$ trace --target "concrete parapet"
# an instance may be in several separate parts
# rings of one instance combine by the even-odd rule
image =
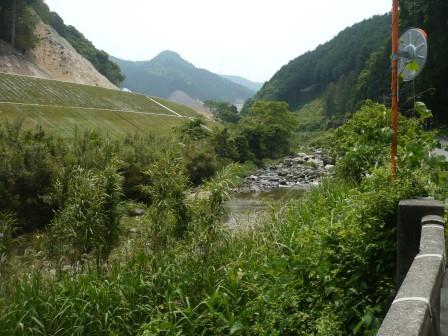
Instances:
[[[436,215],[425,215],[421,220],[421,224],[419,228],[420,234],[418,252],[415,256],[394,300],[378,332],[377,336],[421,336],[425,335],[436,336],[441,336],[440,323],[440,300],[442,284],[446,265],[446,259],[444,229],[444,221],[443,217]]]
[[[415,257],[419,251],[421,231],[421,221],[424,216],[431,215],[444,216],[444,203],[442,202],[429,199],[416,199],[412,200],[401,200],[398,207],[397,240],[397,272],[396,277],[397,287],[399,288],[411,265]]]

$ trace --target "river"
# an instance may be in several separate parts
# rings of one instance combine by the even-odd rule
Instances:
[[[226,208],[228,209],[228,213],[224,221],[225,224],[231,227],[246,228],[253,227],[261,223],[269,214],[269,210],[274,206],[295,199],[300,199],[306,190],[303,188],[278,188],[273,190],[253,193],[234,193],[229,201],[226,202]]]

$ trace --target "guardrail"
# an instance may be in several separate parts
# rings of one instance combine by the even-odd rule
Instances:
[[[444,203],[431,200],[408,200],[400,202],[399,208],[398,231],[397,276],[398,292],[376,336],[438,336],[442,335],[440,315],[442,285],[446,267],[446,258],[444,228]]]

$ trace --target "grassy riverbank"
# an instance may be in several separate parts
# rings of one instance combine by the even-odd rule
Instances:
[[[120,170],[95,166],[98,170],[73,172],[74,183],[62,184],[67,192],[42,240],[28,255],[30,261],[27,269],[17,272],[7,253],[1,266],[0,335],[333,335],[374,335],[389,302],[393,284],[396,209],[399,199],[429,195],[442,199],[446,196],[446,171],[441,163],[427,156],[434,144],[431,134],[423,131],[418,120],[401,119],[400,172],[392,183],[388,171],[389,116],[385,107],[369,103],[332,136],[329,143],[337,160],[337,176],[304,195],[301,200],[285,202],[271,211],[265,222],[253,229],[236,231],[220,225],[233,171],[232,166],[202,186],[210,199],[188,199],[185,195],[188,183],[180,162],[156,145],[150,164],[144,169],[146,178],[139,189],[147,213],[137,220],[122,216],[126,207],[117,202],[116,193],[122,192]],[[72,236],[71,228],[93,228],[98,236]],[[124,234],[123,226],[129,220],[136,229],[132,235]],[[116,240],[102,240],[105,232]],[[85,226],[94,217],[95,227]],[[95,199],[98,203],[85,203],[85,199]]]

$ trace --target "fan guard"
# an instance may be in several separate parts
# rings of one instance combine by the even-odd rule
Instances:
[[[399,40],[398,67],[399,74],[401,79],[406,82],[414,80],[422,71],[426,63],[428,52],[427,36],[426,32],[418,28],[411,28],[401,35]]]

